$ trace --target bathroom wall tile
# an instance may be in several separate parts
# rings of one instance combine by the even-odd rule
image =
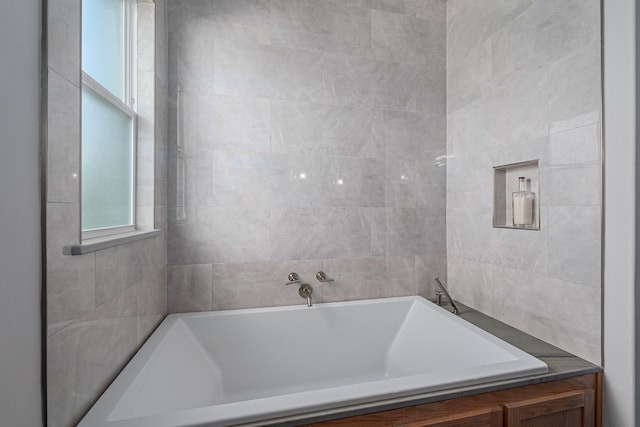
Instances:
[[[294,261],[270,261],[253,263],[231,264],[213,264],[213,309],[217,310],[303,304],[307,303],[298,294],[299,284],[285,285],[289,273],[294,272],[299,275],[301,282],[310,284],[313,288],[312,297],[312,302],[323,302],[323,285],[315,279],[315,274],[322,269],[322,260],[298,260]]]
[[[383,118],[386,154],[388,158],[397,158],[405,160],[417,160],[429,159],[433,151],[444,151],[446,144],[446,119],[444,115],[433,117],[426,116],[422,113],[385,111]]]
[[[343,206],[380,207],[385,205],[384,166],[384,161],[379,159],[366,159],[349,157],[325,156],[323,160],[322,181],[322,199],[325,206]]]
[[[257,208],[235,208],[198,206],[185,208],[185,217],[180,219],[170,219],[169,227],[168,246],[169,264],[206,264],[215,262],[244,262],[264,260],[269,259],[270,228],[270,213],[267,209]]]
[[[445,21],[430,20],[379,11],[371,11],[371,42],[373,54],[376,59],[392,62],[407,62],[428,68],[437,69],[445,60]]]
[[[416,167],[416,181],[418,184],[416,188],[416,207],[429,209],[433,212],[443,215],[446,213],[446,202],[447,198],[446,189],[446,167],[435,165],[428,162],[419,162]],[[434,163],[438,161],[434,157]]]
[[[256,98],[247,98],[216,96],[211,97],[212,116],[203,125],[212,136],[213,140],[210,146],[217,150],[240,151],[269,151],[270,147],[271,117],[269,101]]]
[[[406,11],[406,7],[405,0],[342,0],[341,3],[349,4],[349,5],[371,9],[404,14]],[[332,0],[333,2],[337,2],[336,0]]]
[[[430,77],[421,67],[410,64],[406,64],[387,62],[378,62],[375,66],[373,71],[371,88],[372,94],[372,104],[374,108],[385,110],[414,112],[421,111],[426,107],[420,102],[424,100],[421,90]]]
[[[442,255],[446,252],[445,217],[433,214],[427,209],[387,208],[387,252],[389,256],[424,255]]]
[[[524,69],[538,69],[580,49],[599,36],[599,32],[593,30],[599,27],[599,16],[600,10],[596,1],[572,0],[571,1],[557,2],[553,5],[537,2],[494,34],[492,52],[494,76],[500,76]]]
[[[405,12],[407,15],[414,16],[418,18],[427,19],[438,22],[443,22],[446,26],[445,14],[446,16],[446,1],[442,0],[432,0],[428,1],[418,0],[404,0]]]
[[[437,276],[447,287],[447,260],[446,256],[415,256],[415,275],[417,294],[426,298],[434,298],[438,287],[434,280]],[[458,298],[454,295],[451,296],[455,299]]]
[[[405,160],[394,158],[387,158],[385,164],[385,206],[412,208],[416,208],[416,195],[418,183],[416,174],[417,172],[417,160]]]
[[[602,98],[601,93],[601,59],[599,33],[597,37],[582,50],[574,52],[555,62],[550,66],[547,75],[550,96],[548,101],[549,129],[550,133],[555,133],[582,126],[601,122]],[[592,8],[600,7],[592,4]]]
[[[372,87],[377,67],[382,65],[383,63],[364,58],[334,54],[323,54],[322,70],[323,98],[329,103],[341,105],[352,105],[360,107],[369,108],[374,107],[373,92]]]
[[[324,284],[323,294],[325,302],[388,297],[395,296],[416,295],[414,264],[414,257],[376,257],[374,258],[348,259],[323,259],[323,271],[335,281]]]
[[[212,27],[206,16],[198,15],[186,20],[173,20],[169,28],[169,59],[168,63],[169,79],[172,88],[177,88],[181,90],[201,90],[213,87],[213,76],[214,54]],[[171,7],[172,13],[175,8]]]
[[[215,37],[238,41],[270,44],[270,0],[220,0],[208,2],[199,2],[181,1],[175,6],[172,18],[188,22],[196,17],[205,17],[209,24],[209,32]]]
[[[47,202],[57,202],[76,203],[79,201],[80,181],[80,90],[67,80],[49,68],[48,77],[47,115]]]
[[[360,208],[302,208],[295,208],[273,209],[271,220],[271,260],[335,258],[341,257],[348,258],[370,256],[371,250],[371,244],[370,225],[367,221],[368,217]]]
[[[137,19],[137,68],[138,72],[145,71],[153,71],[155,63],[154,57],[155,47],[155,5],[139,2],[136,9]]]
[[[80,87],[80,76],[81,64],[80,60],[81,18],[81,0],[53,0],[47,3],[47,53],[48,67],[54,70],[61,76],[77,87]]]
[[[79,240],[80,208],[78,204],[48,203],[46,207],[47,225],[47,322],[50,334],[66,322],[77,319],[95,309],[95,254],[88,254],[80,256],[71,256],[63,255],[63,247],[72,244],[77,244]]]
[[[601,211],[600,206],[549,206],[549,275],[555,278],[596,287],[600,287],[601,273],[601,249],[600,245],[601,229]]]
[[[168,265],[167,270],[168,283],[167,292],[167,308],[170,313],[200,311],[207,311],[212,310],[212,264],[197,264],[195,265]]]
[[[376,158],[384,156],[384,147],[380,138],[375,138],[373,134],[375,123],[379,118],[379,114],[371,110],[348,105],[344,106],[338,106],[282,101],[271,101],[271,151],[282,153],[324,154]]]
[[[155,193],[154,189],[155,181],[155,142],[153,138],[148,139],[144,138],[138,138],[137,142],[136,163],[136,206],[153,206]]]
[[[277,154],[266,153],[214,152],[212,182],[204,186],[210,190],[211,205],[218,206],[271,207],[294,206],[311,206],[323,204],[321,189],[323,174],[322,158],[314,156]],[[206,204],[208,199],[197,197],[195,203]]]
[[[591,163],[595,163],[601,161],[601,145],[600,141],[601,127],[597,122],[596,124],[588,125],[558,133],[551,134],[548,141],[549,147],[549,164],[554,166]]]
[[[600,165],[595,164],[591,166],[577,167],[559,167],[543,168],[541,171],[541,188],[547,191],[541,193],[541,205],[597,205],[601,204],[601,191],[602,169]]]
[[[470,2],[463,0],[447,1],[447,59],[454,58],[462,58],[468,55],[477,45],[485,40],[525,11],[535,3],[533,0],[516,0],[505,2],[496,2],[492,0],[485,0]]]
[[[114,372],[118,372],[134,353],[137,346],[136,294],[133,288],[122,293],[112,301],[55,334],[48,337],[47,342],[48,353],[47,364],[49,409],[48,414],[48,425],[63,427],[76,424],[100,395],[112,381]]]
[[[538,336],[547,341],[595,363],[600,363],[599,343],[600,339],[600,317],[592,315],[600,308],[600,290],[540,276],[523,277],[522,273],[516,270],[500,269],[495,272],[497,295],[504,294],[503,298],[495,298],[504,302],[501,309],[496,312],[498,318],[505,317],[512,319],[513,324],[520,329]],[[549,303],[549,294],[562,301],[571,301],[571,309],[559,311],[555,305]]]
[[[121,245],[95,252],[96,272],[96,305],[100,305],[113,298],[124,290],[133,286],[162,267],[160,246],[163,241],[158,237],[141,240],[125,245]]]
[[[216,94],[229,95],[246,95],[298,101],[314,101],[323,99],[322,74],[322,65],[323,57],[314,52],[261,45],[255,45],[216,39],[214,43],[214,86]]]
[[[369,10],[344,5],[338,2],[333,3],[310,0],[301,0],[293,2],[288,0],[273,0],[271,10],[271,44],[293,48],[316,50],[324,52],[343,53],[358,56],[371,56],[371,14]]]
[[[371,241],[371,256],[377,257],[378,256],[385,256],[387,252],[387,209],[383,207],[379,207],[377,208],[366,208],[362,209],[366,224],[369,224]]]
[[[166,266],[157,271],[153,274],[147,276],[140,282],[136,286],[137,295],[136,296],[138,328],[137,329],[137,341],[140,346],[164,318],[167,312],[167,270]]]
[[[447,101],[447,111],[452,112],[488,94],[492,89],[493,82],[492,79],[492,39],[490,38],[479,44],[466,55],[461,57],[451,57],[447,58],[446,67],[447,78],[456,83],[447,87],[446,99]]]

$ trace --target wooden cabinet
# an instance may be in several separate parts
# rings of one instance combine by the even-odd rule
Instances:
[[[504,404],[504,417],[508,427],[545,427],[549,426],[566,427],[595,427],[595,394],[593,389],[583,389],[548,395],[522,401]]]
[[[591,374],[568,379],[509,389],[397,409],[338,419],[308,425],[315,427],[504,427],[600,427],[600,374]]]

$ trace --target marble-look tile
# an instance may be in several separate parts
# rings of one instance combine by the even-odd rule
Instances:
[[[112,381],[114,376],[124,365],[135,352],[137,344],[136,290],[132,288],[121,294],[110,302],[51,336],[47,340],[48,357],[47,362],[48,389],[47,394],[50,405],[48,413],[48,425],[59,427],[75,425]]]
[[[322,157],[315,156],[262,153],[220,152],[215,151],[213,155],[213,168],[205,178],[203,187],[210,193],[200,192],[205,196],[196,196],[195,203],[202,205],[209,203],[214,206],[272,207],[277,208],[284,206],[321,206],[324,202],[322,198],[322,187],[324,177]]]
[[[183,312],[206,311],[212,310],[212,264],[197,264],[195,265],[169,265],[167,268],[167,308],[170,313]]]
[[[340,2],[353,6],[361,7],[376,10],[381,10],[383,11],[404,14],[406,13],[406,7],[405,0],[340,0]],[[338,0],[329,0],[334,2],[338,2]]]
[[[163,267],[161,256],[161,246],[164,242],[157,236],[152,238],[137,241],[129,244],[116,246],[95,252],[96,267],[96,294],[96,305],[100,305],[119,295],[122,291],[135,285],[147,276],[152,275],[159,269]]]
[[[172,6],[171,22],[169,29],[169,53],[168,60],[169,79],[172,88],[182,90],[201,90],[213,87],[214,52],[212,26],[206,16],[195,14],[187,19],[173,19],[173,8]]]
[[[49,68],[47,77],[48,81],[47,112],[47,201],[52,202],[58,202],[75,203],[79,202],[80,180],[80,90],[67,80]]]
[[[601,206],[549,206],[549,275],[556,278],[599,288],[601,281]]]
[[[182,91],[177,94],[175,109],[173,113],[176,121],[178,139],[175,143],[186,156],[200,158],[204,155],[215,150],[262,152],[270,151],[270,107],[268,101],[256,98],[249,98],[230,96],[217,96],[209,91],[200,91],[196,92]]]
[[[601,143],[601,126],[598,123],[580,127],[558,133],[551,134],[548,141],[549,147],[549,164],[554,166],[582,164],[587,163],[595,163],[600,161],[602,148]]]
[[[433,78],[420,67],[410,64],[406,64],[386,62],[378,62],[374,68],[371,85],[372,107],[384,110],[418,112],[424,110],[431,103],[424,103],[424,96],[422,90]],[[437,111],[441,114],[445,111]]]
[[[414,263],[413,257],[376,257],[374,258],[346,259],[323,259],[323,271],[335,281],[324,284],[323,294],[325,302],[388,297],[395,296],[416,295]]]
[[[492,57],[493,61],[493,72],[496,77],[509,74],[524,69],[532,70],[538,69],[580,49],[594,40],[599,39],[599,24],[600,8],[596,1],[570,0],[551,4],[540,2],[533,2],[532,6],[506,25],[499,31],[493,35]]]
[[[142,344],[163,319],[167,313],[167,270],[166,266],[158,270],[154,274],[146,276],[143,280],[136,285],[137,316],[138,322],[137,337],[138,345]]]
[[[244,262],[268,260],[271,237],[270,222],[271,216],[269,210],[261,208],[188,206],[184,210],[184,218],[178,219],[170,218],[168,241],[169,264],[207,264],[223,262]]]
[[[370,225],[366,219],[370,218],[359,208],[301,208],[293,208],[273,209],[271,220],[271,239],[270,260],[334,258],[342,257],[349,258],[370,256],[371,250],[371,236]]]
[[[432,160],[432,155],[434,151],[444,152],[446,145],[446,119],[444,115],[433,117],[420,113],[384,111],[382,124],[384,134],[386,154],[387,158],[396,158],[406,160]]]
[[[150,139],[154,138],[155,124],[155,80],[153,71],[138,71],[137,76],[137,90],[136,107],[138,115],[137,120],[137,134],[138,138],[146,138]]]
[[[322,69],[323,56],[311,51],[235,42],[215,38],[214,45],[214,86],[216,94],[229,95],[241,95],[298,101],[323,101]]]
[[[155,193],[154,189],[155,181],[155,141],[151,138],[138,138],[136,146],[136,206],[153,206]]]
[[[205,19],[208,24],[208,34],[214,37],[237,41],[270,44],[270,0],[217,0],[205,2],[181,1],[171,2],[170,28],[174,27],[178,21],[188,24],[193,19]]]
[[[574,52],[555,62],[549,68],[547,74],[547,81],[549,93],[548,105],[549,133],[555,133],[595,123],[601,122],[602,101],[601,58],[601,46],[598,33],[598,38],[581,50]],[[593,8],[600,7],[591,3]]]
[[[445,63],[445,21],[430,20],[379,11],[371,11],[371,42],[373,54],[376,59],[392,62],[407,62],[421,66],[427,69],[436,69]]]
[[[271,101],[271,152],[286,153],[322,154],[378,158],[384,156],[384,147],[380,138],[374,138],[373,129],[380,115],[376,112],[368,109],[349,105],[339,106],[283,101]]]
[[[136,13],[137,17],[137,63],[136,67],[138,72],[145,71],[153,71],[155,62],[154,54],[155,52],[155,5],[138,2]]]
[[[385,205],[385,188],[384,161],[379,159],[366,159],[349,157],[329,156],[324,156],[322,174],[322,199],[325,206],[349,206],[372,207],[381,207]]]
[[[372,89],[373,81],[377,66],[382,66],[382,62],[374,61],[369,59],[337,54],[324,54],[322,66],[323,97],[327,102],[340,105],[350,105],[367,108],[372,108],[374,105]]]
[[[212,112],[212,117],[202,117],[205,121],[201,125],[212,138],[210,147],[216,150],[239,151],[254,151],[258,152],[269,151],[271,146],[270,136],[271,132],[271,114],[269,102],[263,99],[219,96],[211,96],[210,100]]]
[[[271,8],[271,44],[292,48],[316,50],[324,52],[341,53],[357,56],[371,56],[371,11],[364,9],[347,6],[340,3],[321,2],[314,0],[300,0],[296,1],[282,0],[273,0]]]
[[[434,280],[437,276],[447,287],[447,260],[446,256],[415,256],[415,266],[416,294],[428,298],[434,298],[438,287]],[[456,299],[456,296],[451,296],[455,299]]]
[[[81,53],[81,0],[53,0],[47,3],[47,38],[47,54],[48,66],[77,87],[80,87]]]
[[[596,163],[595,165],[571,167],[555,167],[543,168],[541,171],[541,205],[601,205],[602,167]]]
[[[213,264],[213,310],[219,310],[273,306],[307,304],[298,294],[299,284],[285,285],[289,273],[294,272],[299,275],[301,282],[310,284],[313,289],[312,297],[313,301],[318,303],[323,301],[323,284],[318,282],[315,278],[315,273],[322,270],[322,260],[298,260],[294,261],[269,261],[253,263],[231,264]]]
[[[517,270],[494,268],[495,290],[494,301],[502,301],[503,305],[492,310],[498,319],[508,318],[514,326],[526,332],[534,334],[542,339],[596,363],[600,362],[600,315],[600,290],[598,289],[541,276],[528,276]],[[558,310],[555,305],[549,303],[549,294],[562,301],[571,301],[576,304],[573,310]]]
[[[417,160],[406,160],[394,158],[387,158],[385,164],[385,184],[384,188],[385,194],[385,206],[391,207],[416,208],[416,194],[419,183],[416,176],[417,170]]]
[[[78,256],[71,256],[63,255],[63,246],[79,243],[80,208],[78,204],[48,203],[46,207],[47,223],[46,249],[47,255],[47,322],[50,334],[67,321],[75,320],[95,309],[95,253]]]
[[[371,256],[376,257],[381,256],[385,256],[387,252],[387,210],[383,207],[377,208],[366,208],[361,210],[365,218],[365,223],[369,224],[370,228],[371,246]]]
[[[432,20],[438,22],[446,23],[446,0],[431,0],[427,1],[421,0],[404,0],[405,14],[419,18]]]
[[[387,256],[432,255],[444,255],[446,250],[445,216],[441,215],[435,215],[427,209],[387,208]]]
[[[491,0],[479,0],[471,2],[464,0],[447,1],[447,58],[461,58],[466,56],[480,44],[533,5],[535,0],[513,0],[498,2]]]
[[[488,95],[492,88],[492,52],[491,39],[489,39],[477,45],[475,49],[470,50],[468,54],[460,57],[451,56],[446,59],[447,91],[446,89],[447,112],[452,112],[486,95]]]

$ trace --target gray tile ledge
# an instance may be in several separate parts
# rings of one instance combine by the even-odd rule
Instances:
[[[141,230],[87,240],[80,244],[68,245],[63,247],[63,255],[82,255],[113,247],[130,243],[136,241],[158,236],[162,233],[160,229],[154,229],[152,230]]]

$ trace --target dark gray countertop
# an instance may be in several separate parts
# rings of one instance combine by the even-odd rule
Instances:
[[[515,387],[529,385],[568,378],[583,375],[602,372],[602,368],[554,346],[477,311],[460,303],[456,302],[460,310],[460,317],[545,362],[549,368],[547,373],[537,375],[506,380],[495,381],[471,386],[460,387],[444,390],[342,407],[270,420],[265,420],[251,425],[299,426],[304,424],[358,415],[416,405]]]

